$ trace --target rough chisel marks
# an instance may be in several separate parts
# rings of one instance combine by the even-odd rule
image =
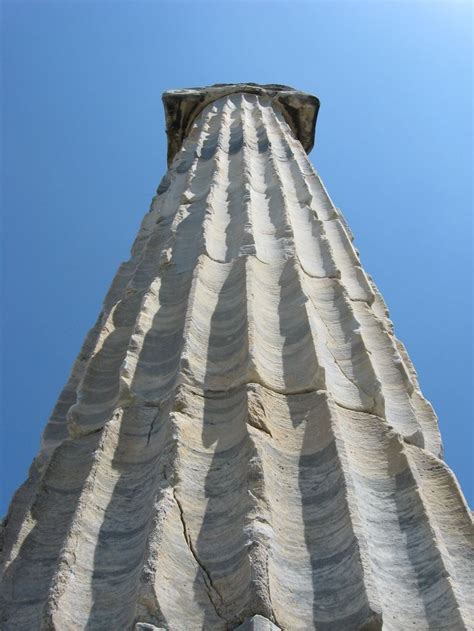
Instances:
[[[113,628],[138,631],[229,630],[251,631],[461,630],[473,629],[474,555],[472,519],[456,480],[444,463],[435,413],[421,393],[413,366],[402,344],[395,338],[385,305],[371,278],[364,272],[344,218],[335,207],[305,154],[313,142],[317,99],[282,86],[245,84],[167,93],[166,98],[170,164],[132,248],[131,259],[120,267],[98,320],[88,336],[46,428],[40,453],[33,463],[29,478],[16,494],[6,521],[3,555],[1,628],[67,631]]]

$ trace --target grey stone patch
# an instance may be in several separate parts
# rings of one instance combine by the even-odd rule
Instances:
[[[268,619],[260,615],[256,615],[245,621],[234,630],[237,631],[280,631],[280,627],[278,627]]]

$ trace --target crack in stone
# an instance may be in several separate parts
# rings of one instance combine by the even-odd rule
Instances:
[[[150,443],[151,437],[154,427],[155,423],[157,420],[160,414],[160,410],[158,410],[158,411],[153,418],[152,422],[151,422],[149,430],[147,436],[147,441],[146,445],[148,446]]]
[[[258,423],[255,418],[250,415],[247,418],[247,423],[254,428],[266,434],[272,438],[273,438],[273,436],[270,430],[264,422],[265,421],[261,420]]]
[[[184,536],[186,543],[194,559],[201,571],[209,598],[217,616],[227,624],[228,620],[220,613],[218,604],[216,604],[214,594],[218,599],[221,606],[223,602],[223,599],[216,588],[208,571],[200,560],[196,552],[185,522],[183,509],[180,501],[177,496],[175,488],[172,489],[173,496],[178,508]]]

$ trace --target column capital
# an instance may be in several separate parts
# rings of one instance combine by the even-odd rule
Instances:
[[[194,121],[199,114],[208,104],[229,94],[242,93],[248,93],[264,95],[268,96],[279,108],[293,132],[301,143],[306,152],[310,152],[314,144],[316,121],[320,103],[317,97],[294,89],[288,86],[276,84],[263,85],[252,83],[239,83],[237,84],[216,84],[211,86],[165,91],[162,97],[165,109],[166,125],[166,131],[168,138],[168,166],[172,161],[175,155],[179,150]]]

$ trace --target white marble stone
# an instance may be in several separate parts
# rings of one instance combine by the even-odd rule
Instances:
[[[241,629],[349,631],[358,629],[396,631],[473,629],[473,533],[471,517],[454,476],[443,461],[436,416],[420,390],[415,371],[402,344],[395,337],[383,300],[361,265],[348,228],[312,166],[295,131],[299,124],[308,139],[311,126],[292,119],[284,101],[272,90],[221,90],[198,111],[187,108],[188,128],[182,148],[176,131],[173,159],[135,241],[130,259],[120,267],[96,324],[88,336],[46,428],[41,451],[12,503],[4,533],[1,629],[54,629],[60,631],[119,629],[183,631]]]

